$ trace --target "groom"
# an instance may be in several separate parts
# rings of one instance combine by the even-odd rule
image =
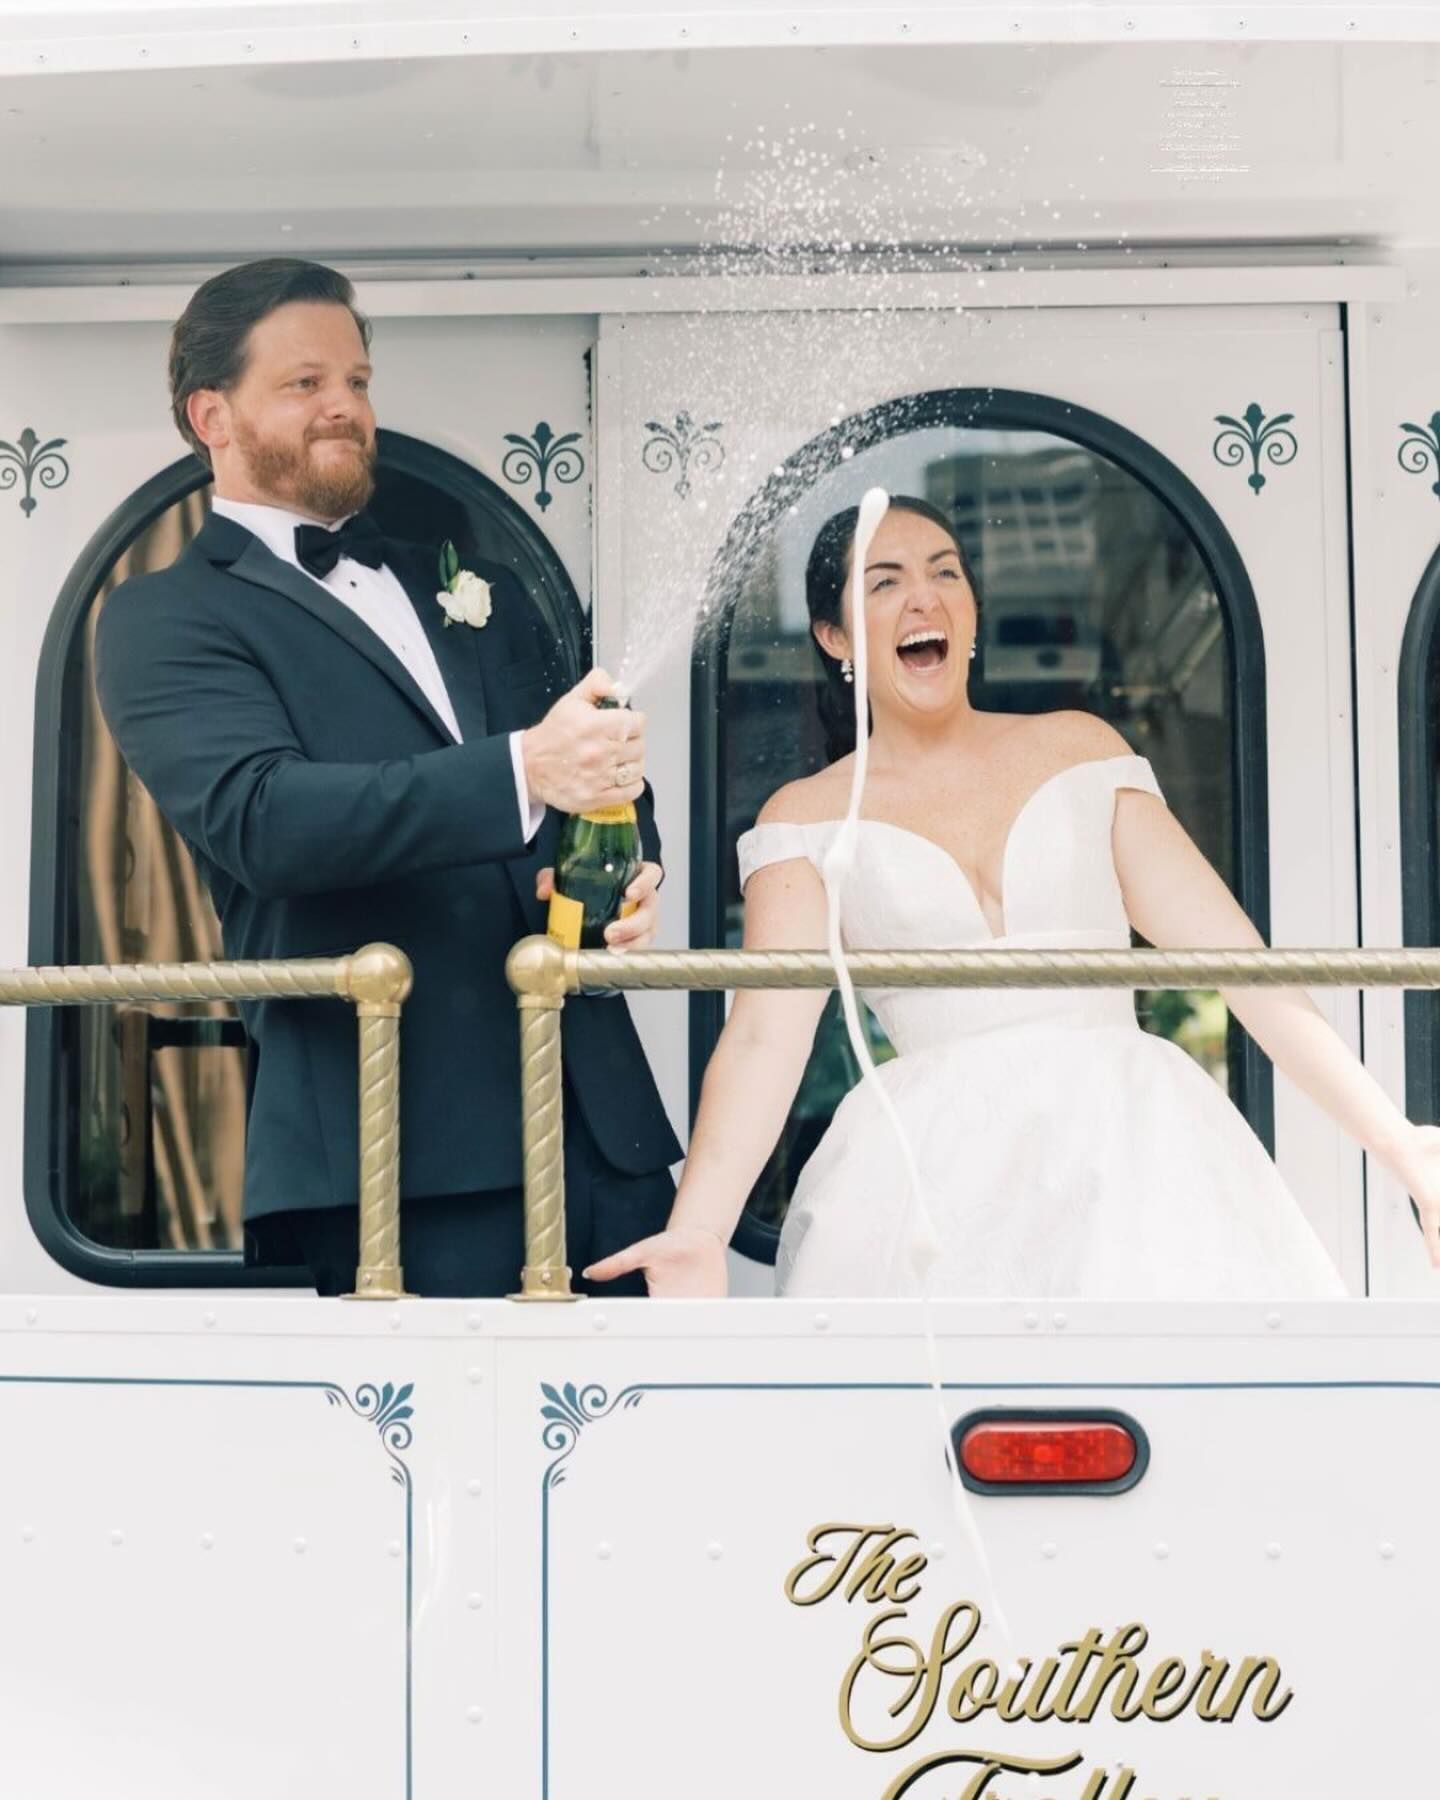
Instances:
[[[189,846],[221,919],[225,954],[236,959],[337,955],[378,939],[404,948],[416,971],[401,1027],[402,1260],[408,1289],[430,1295],[502,1295],[515,1289],[523,1259],[517,1024],[502,965],[511,943],[543,926],[542,904],[561,814],[639,800],[648,861],[631,892],[638,910],[608,934],[615,948],[643,946],[654,935],[659,848],[644,776],[644,716],[596,707],[611,685],[600,670],[557,697],[539,619],[514,575],[496,566],[463,572],[441,605],[437,547],[385,539],[363,510],[374,489],[375,418],[370,399],[369,328],[346,277],[317,264],[274,258],[229,270],[199,287],[173,331],[169,373],[176,426],[215,475],[211,517],[172,568],[127,582],[105,601],[97,632],[97,683],[104,714],[127,762]],[[322,1294],[350,1291],[357,1257],[357,1059],[351,1009],[325,1001],[267,1001],[242,1008],[249,1040],[245,1208],[251,1250],[261,1262],[305,1262]],[[664,1226],[673,1191],[667,1166],[680,1156],[623,1000],[588,998],[564,1009],[569,1261],[576,1268]]]

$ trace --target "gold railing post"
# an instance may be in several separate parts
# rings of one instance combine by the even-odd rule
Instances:
[[[412,967],[404,953],[389,945],[370,944],[347,959],[343,992],[355,1003],[358,1023],[359,1101],[359,1250],[354,1299],[393,1299],[405,1296],[400,1255],[400,1126],[399,1037],[401,1005],[412,989]]]
[[[532,936],[515,945],[507,961],[507,976],[519,1002],[525,1250],[521,1292],[511,1297],[522,1301],[566,1301],[578,1298],[571,1290],[566,1254],[561,1035],[561,1014],[567,989],[574,985],[573,957],[558,944],[544,936]]]

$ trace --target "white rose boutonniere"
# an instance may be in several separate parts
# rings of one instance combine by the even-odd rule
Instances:
[[[479,630],[486,625],[491,615],[493,605],[491,585],[472,571],[461,568],[453,543],[447,539],[440,550],[439,569],[442,586],[435,596],[446,613],[446,628],[458,622]]]

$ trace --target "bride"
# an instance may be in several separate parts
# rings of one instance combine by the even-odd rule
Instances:
[[[934,1236],[925,1288],[936,1295],[1128,1298],[1343,1297],[1341,1278],[1244,1117],[1183,1050],[1139,1029],[1128,990],[1056,990],[904,990],[866,996],[899,1054],[877,1072],[910,1139]],[[1018,716],[977,711],[966,691],[980,613],[966,558],[946,517],[923,501],[895,496],[869,544],[863,576],[872,723],[862,817],[841,906],[844,941],[854,948],[1018,947],[1129,948],[1131,926],[1155,947],[1253,948],[1261,937],[1165,803],[1150,768],[1106,722],[1079,712]],[[667,1229],[586,1269],[600,1282],[642,1268],[655,1296],[723,1295],[726,1247],[742,1206],[785,1124],[826,998],[822,992],[740,991],[706,1073],[687,1163]],[[739,845],[747,949],[820,948],[827,938],[823,857],[847,810],[855,737],[847,596],[858,513],[850,508],[821,528],[806,568],[807,599],[833,720],[850,720],[827,769],[777,791]],[[911,1207],[902,1158],[878,1098],[864,1082],[849,1093],[800,1177],[781,1238],[777,1288],[792,1296],[918,1293],[918,1264],[904,1252]],[[1226,1003],[1277,1066],[1398,1177],[1415,1200],[1431,1262],[1440,1267],[1440,1129],[1410,1125],[1301,992],[1264,988],[1226,991]]]

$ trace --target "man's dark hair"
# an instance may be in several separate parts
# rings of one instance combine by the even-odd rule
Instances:
[[[172,412],[179,432],[208,467],[212,463],[208,450],[192,430],[185,407],[190,394],[202,389],[228,390],[243,376],[247,359],[249,334],[253,327],[279,307],[295,302],[334,303],[348,307],[368,351],[371,323],[356,307],[353,285],[346,276],[324,265],[293,258],[269,258],[243,264],[210,278],[195,291],[172,332],[169,361]]]

